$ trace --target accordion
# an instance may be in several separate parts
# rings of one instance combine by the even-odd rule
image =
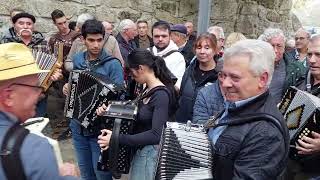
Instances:
[[[112,130],[112,134],[109,147],[106,151],[102,151],[98,163],[98,169],[104,171],[111,171],[113,174],[113,176],[118,178],[120,174],[127,174],[129,173],[131,161],[133,154],[132,148],[128,146],[119,144],[119,134],[132,134],[134,122],[136,118],[138,110],[137,106],[133,103],[120,101],[110,101],[107,107],[106,113],[104,116],[103,123],[106,129]]]
[[[32,53],[34,57],[36,62],[41,70],[50,70],[49,72],[45,73],[40,73],[38,76],[40,84],[44,89],[45,91],[49,88],[52,83],[52,82],[50,79],[50,77],[56,69],[61,68],[61,67],[63,63],[63,44],[62,46],[59,44],[58,50],[53,53],[55,54],[48,54],[44,52],[40,51],[33,50]]]
[[[157,179],[164,180],[185,180],[208,179],[212,179],[213,177],[212,173],[213,165],[213,160],[212,149],[211,144],[206,133],[201,125],[191,125],[191,123],[184,124],[173,122],[167,122],[167,127],[163,131],[163,132],[160,144],[160,148],[157,172]]]
[[[70,89],[69,94],[67,94],[64,113],[65,113],[65,117],[74,119],[86,129],[93,129],[91,128],[97,125],[98,116],[96,113],[96,109],[101,106],[109,100],[114,100],[118,98],[122,91],[122,87],[119,87],[113,84],[110,80],[106,79],[103,75],[96,73],[88,71],[81,71],[75,70],[70,73],[69,80]]]
[[[291,147],[294,147],[298,140],[305,136],[311,137],[311,133],[312,131],[320,133],[320,98],[317,97],[307,92],[298,89],[294,87],[290,87],[285,94],[279,106],[279,111],[283,114],[289,130],[290,139],[290,143]],[[294,157],[299,157],[295,148],[292,148],[290,154]]]

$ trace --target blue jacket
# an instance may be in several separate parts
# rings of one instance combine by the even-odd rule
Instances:
[[[202,88],[199,92],[196,99],[193,109],[193,116],[192,121],[193,123],[202,124],[206,123],[206,122],[211,116],[215,116],[216,115],[224,109],[223,103],[224,99],[221,93],[218,82],[216,82],[212,84]]]
[[[113,82],[118,85],[123,86],[124,82],[123,70],[121,64],[119,60],[107,54],[105,50],[102,50],[102,51],[99,57],[95,61],[91,61],[89,65],[88,61],[86,59],[87,55],[87,51],[78,53],[73,56],[74,70],[89,70],[104,75]],[[90,132],[83,128],[77,123],[73,120],[70,123],[70,127],[72,130],[72,132],[77,132],[78,134],[82,134],[86,136],[96,135],[100,133],[101,132],[96,132],[90,131]]]
[[[177,122],[187,122],[187,120],[192,120],[194,103],[197,96],[199,90],[203,87],[212,83],[216,81],[217,77],[217,73],[212,74],[210,75],[205,79],[200,82],[196,82],[194,77],[194,73],[195,69],[199,64],[197,60],[194,60],[186,70],[183,76],[180,88],[179,108],[176,113],[176,118]]]
[[[67,180],[78,179],[70,176],[63,177],[59,175],[58,167],[54,153],[52,147],[46,139],[35,134],[29,133],[24,140],[20,150],[20,156],[26,177],[29,180],[44,180],[42,179],[51,180],[63,180],[63,179]],[[14,116],[10,117],[6,114],[0,111],[0,145],[2,144],[4,136],[9,128],[14,125],[17,120]],[[1,162],[0,160],[0,180],[6,180]]]

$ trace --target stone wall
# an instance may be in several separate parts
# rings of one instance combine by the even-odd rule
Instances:
[[[74,21],[79,14],[86,12],[94,14],[100,20],[107,20],[117,25],[122,19],[129,18],[135,21],[141,19],[147,20],[151,24],[159,19],[166,20],[172,23],[182,23],[188,20],[192,20],[196,26],[197,22],[198,0],[0,0],[0,26],[8,26],[9,18],[9,10],[15,7],[19,7],[36,16],[37,20],[36,29],[41,32],[48,33],[56,30],[50,19],[50,13],[55,9],[60,9]],[[243,33],[249,37],[256,37],[261,33],[264,28],[271,26],[280,27],[289,32],[296,28],[292,21],[292,17],[290,16],[291,0],[227,0],[221,1],[217,0],[213,0],[212,6],[211,25],[220,25],[226,30],[226,34],[234,31],[238,31]]]

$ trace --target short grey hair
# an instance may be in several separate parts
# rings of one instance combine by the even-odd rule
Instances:
[[[286,38],[282,30],[277,28],[268,28],[263,32],[264,33],[260,35],[258,39],[266,42],[269,42],[272,38],[279,37],[279,36],[283,38],[284,42],[286,42]]]
[[[209,33],[217,32],[218,33],[218,37],[215,37],[218,39],[223,38],[221,39],[225,39],[225,37],[224,32],[222,27],[218,26],[212,26],[208,28],[207,31]]]
[[[118,28],[119,32],[123,32],[127,29],[132,27],[136,25],[135,24],[132,20],[128,19],[123,19],[125,20],[122,20],[119,24]]]
[[[94,19],[96,18],[92,15],[88,13],[84,13],[84,14],[79,15],[77,19],[76,25],[80,30],[82,27],[82,26],[85,22],[85,21]]]
[[[250,69],[253,74],[259,76],[266,72],[268,73],[269,77],[267,84],[267,86],[269,86],[271,82],[274,70],[274,60],[276,56],[274,51],[272,47],[269,43],[259,40],[248,39],[246,40],[242,40],[237,42],[232,46],[225,51],[223,59],[226,61],[232,57],[242,56],[246,56],[249,57]]]
[[[310,39],[310,43],[311,41],[312,43],[316,41],[320,41],[320,34],[313,34]]]
[[[298,34],[296,33],[302,32],[307,34],[307,38],[310,39],[311,35],[311,33],[310,32],[303,28],[299,28],[295,33],[296,36]]]

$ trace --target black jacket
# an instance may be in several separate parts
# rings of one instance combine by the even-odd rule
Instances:
[[[186,67],[188,67],[189,66],[192,59],[194,58],[195,54],[193,52],[193,41],[188,41],[186,44],[181,50],[179,49],[181,53],[184,57],[186,63]]]
[[[238,121],[245,119],[251,115],[255,115],[260,114],[272,116],[274,120],[273,121],[261,120],[260,118],[250,122],[233,126],[229,125],[222,133],[213,147],[214,151],[214,163],[215,167],[214,172],[215,179],[232,180],[244,179],[247,180],[272,180],[277,178],[282,172],[286,166],[288,158],[289,146],[289,134],[283,117],[268,91],[242,106],[234,109],[230,109],[227,116],[229,124],[231,122],[235,123]]]
[[[187,120],[192,120],[193,114],[193,107],[199,90],[207,84],[211,84],[217,80],[217,72],[215,71],[200,82],[196,82],[195,78],[194,77],[194,72],[196,67],[199,66],[198,60],[194,60],[186,70],[183,76],[180,89],[179,107],[176,113],[176,118],[177,122],[187,122]]]

